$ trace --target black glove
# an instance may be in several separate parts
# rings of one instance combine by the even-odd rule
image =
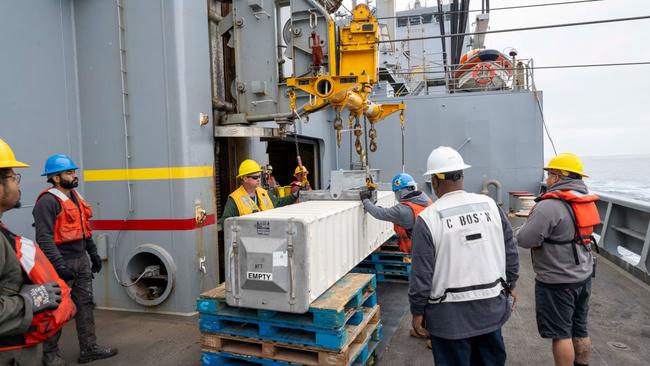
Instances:
[[[20,294],[24,299],[27,302],[31,303],[32,311],[35,314],[47,310],[52,310],[57,308],[61,301],[61,290],[59,285],[55,282],[50,282],[40,285],[25,285],[21,287]]]
[[[64,266],[57,269],[57,272],[60,278],[67,282],[73,280],[74,280],[75,276],[73,272],[69,269]]]
[[[359,196],[362,201],[365,199],[371,200],[373,195],[371,190],[366,189],[364,189],[360,191]]]
[[[91,269],[92,273],[97,273],[101,271],[102,267],[102,261],[100,256],[96,253],[91,253],[93,254],[89,254],[92,265]]]

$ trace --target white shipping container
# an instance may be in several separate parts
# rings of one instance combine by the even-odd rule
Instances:
[[[392,223],[377,220],[365,212],[361,201],[309,201],[226,220],[224,231],[226,259],[226,297],[228,305],[297,313],[305,313],[312,302],[394,234]],[[384,207],[390,207],[396,204],[394,193],[387,191],[379,191],[377,204]]]

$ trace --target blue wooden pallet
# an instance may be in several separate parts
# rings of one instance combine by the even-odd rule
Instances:
[[[266,359],[223,352],[214,353],[204,351],[201,356],[202,366],[250,366],[254,365],[271,366],[300,365],[296,364],[283,362]]]
[[[224,365],[225,366],[250,366],[254,365],[269,366],[301,365],[299,358],[294,362],[281,361],[258,356],[227,352],[222,351],[216,352],[204,349],[202,353],[202,366]],[[346,365],[362,366],[369,365],[369,361],[371,361],[371,357],[375,355],[376,349],[383,336],[382,324],[378,324],[373,332],[363,344],[354,350],[355,354]]]
[[[383,282],[408,283],[406,284],[408,284],[410,280],[410,274],[407,275],[403,274],[380,273],[379,273],[376,274],[378,281]]]
[[[412,268],[411,263],[405,263],[399,262],[400,263],[388,262],[390,263],[382,262],[377,262],[365,260],[358,264],[356,268],[368,269],[369,270],[374,270],[378,273],[388,273],[397,274],[410,275]],[[374,272],[364,272],[367,273],[376,273]]]
[[[376,292],[376,280],[375,276],[352,273],[345,276],[312,303],[306,314],[299,314],[279,312],[260,309],[249,309],[230,306],[226,303],[225,284],[203,294],[197,301],[197,309],[199,313],[257,320],[270,320],[303,327],[333,329],[340,328],[352,320],[356,313],[355,309],[362,306],[371,307],[377,305]]]
[[[368,256],[365,261],[369,261],[381,263],[395,263],[399,264],[402,263],[407,264],[410,262],[405,262],[403,258],[410,258],[411,254],[400,252],[376,251]]]
[[[355,267],[351,272],[360,273],[370,273],[375,274],[378,282],[386,282],[407,283],[409,282],[411,275],[410,271],[379,271],[375,269],[371,268],[365,268]]]
[[[199,314],[199,327],[201,332],[229,334],[235,336],[247,337],[308,346],[319,347],[336,350],[340,350],[348,343],[350,329],[377,315],[379,311],[379,305],[372,307],[362,307],[358,308],[345,326],[334,329],[329,329],[310,327],[270,320],[263,320],[242,318],[209,314]]]

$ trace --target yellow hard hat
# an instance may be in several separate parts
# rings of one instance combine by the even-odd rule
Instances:
[[[20,168],[29,167],[29,165],[21,162],[17,161],[13,152],[9,145],[5,141],[0,138],[0,168]]]
[[[568,176],[568,173],[575,173],[580,175],[583,177],[588,177],[584,172],[583,164],[579,158],[575,154],[571,153],[560,153],[550,160],[548,164],[544,169],[545,170],[553,169],[561,171],[563,175]]]
[[[250,159],[246,159],[240,164],[237,177],[238,178],[254,173],[261,172],[262,170],[261,166],[255,161]]]
[[[306,173],[308,174],[309,172],[305,166],[298,166],[295,168],[294,175],[295,176],[296,176],[300,173]]]

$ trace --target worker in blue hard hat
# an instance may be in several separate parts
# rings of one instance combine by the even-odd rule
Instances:
[[[385,221],[391,221],[394,225],[394,229],[397,234],[400,250],[407,253],[411,253],[411,231],[416,220],[420,212],[432,203],[430,198],[424,193],[417,189],[417,184],[411,175],[404,173],[394,175],[391,185],[396,199],[399,203],[396,205],[388,208],[378,207],[370,200],[372,191],[362,191],[360,194],[365,210],[371,215],[377,219]]]
[[[54,266],[60,277],[67,281],[72,289],[72,297],[78,311],[75,319],[80,351],[79,364],[114,356],[118,352],[115,348],[99,346],[96,340],[92,282],[93,274],[102,270],[102,261],[92,237],[92,229],[89,221],[93,214],[90,204],[76,191],[79,181],[76,172],[79,168],[69,156],[57,153],[46,160],[44,170],[42,174],[52,186],[43,190],[38,197],[33,212],[37,242]],[[43,365],[64,365],[58,346],[60,331],[43,343]]]
[[[391,183],[391,187],[399,204],[386,208],[377,206],[371,201],[372,191],[363,190],[360,194],[365,210],[376,219],[392,222],[397,235],[400,251],[407,253],[411,253],[411,233],[417,218],[422,211],[432,203],[431,199],[423,192],[417,190],[417,184],[411,175],[405,173],[401,173],[394,176]],[[428,335],[420,335],[412,329],[411,336],[418,338],[428,338]],[[404,258],[410,261],[410,256]]]

